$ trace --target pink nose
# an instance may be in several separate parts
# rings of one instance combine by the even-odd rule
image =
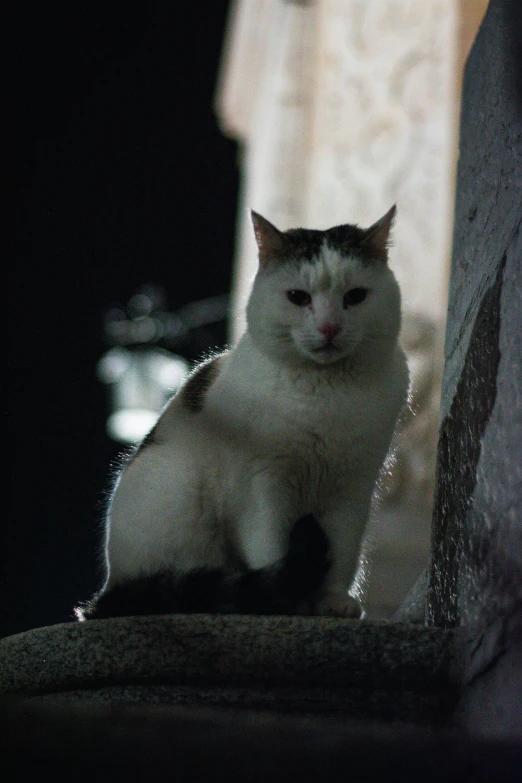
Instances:
[[[331,342],[336,335],[341,331],[341,327],[338,323],[332,322],[326,322],[319,325],[318,328],[319,332],[324,335],[327,341]]]

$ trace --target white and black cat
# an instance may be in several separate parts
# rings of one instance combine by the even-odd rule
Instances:
[[[214,611],[360,616],[360,605],[348,592],[354,579],[375,485],[409,388],[406,359],[398,343],[401,315],[399,286],[387,262],[389,235],[395,213],[395,207],[368,229],[346,224],[325,230],[292,229],[282,232],[253,211],[252,220],[259,252],[259,267],[247,307],[247,331],[236,346],[199,364],[165,409],[155,427],[127,461],[115,484],[106,520],[106,582],[91,602],[75,610],[79,619],[125,614]]]

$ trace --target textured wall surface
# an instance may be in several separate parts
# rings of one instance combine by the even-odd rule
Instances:
[[[522,328],[522,104],[520,92],[522,9],[508,0],[492,0],[468,61],[464,84],[453,255],[445,352],[446,361],[442,392],[437,491],[433,524],[432,563],[428,589],[428,621],[442,627],[462,626],[468,629],[466,692],[462,707],[463,722],[479,731],[522,731],[522,692],[522,673],[516,662],[522,659]]]
[[[515,85],[516,67],[506,0],[492,0],[466,68],[462,113],[454,244],[445,352],[446,362],[442,393],[437,496],[434,529],[434,560],[429,589],[430,619],[439,626],[487,620],[483,613],[496,613],[498,606],[512,602],[522,587],[522,387],[522,249],[520,227],[522,212],[522,181],[521,112]]]

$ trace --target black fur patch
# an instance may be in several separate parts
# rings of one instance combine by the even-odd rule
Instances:
[[[75,613],[79,620],[124,616],[181,613],[221,613],[294,615],[304,603],[312,601],[322,584],[329,567],[327,538],[315,517],[309,515],[298,520],[290,536],[289,551],[281,563],[266,569],[229,574],[219,569],[199,570],[180,577],[171,572],[141,577],[97,595],[89,602],[76,608]]]
[[[149,576],[143,576],[116,586],[109,591],[96,596],[89,602],[75,609],[75,614],[80,620],[124,616],[181,613],[215,613],[220,611],[220,603],[224,573],[218,569],[197,571],[178,579],[172,572],[164,572]]]
[[[194,413],[200,412],[203,408],[205,396],[207,391],[218,374],[220,357],[218,356],[199,365],[187,380],[180,393],[181,402],[183,406]]]
[[[240,614],[273,614],[292,615],[297,613],[301,605],[312,601],[318,592],[331,565],[328,556],[329,545],[325,534],[313,515],[308,515],[298,520],[290,536],[288,553],[281,564],[257,571],[251,571],[244,574],[238,584],[235,598]]]

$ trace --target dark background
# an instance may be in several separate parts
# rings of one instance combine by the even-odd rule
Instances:
[[[227,2],[177,4],[166,0],[133,5],[108,1],[102,4],[17,4],[9,19],[8,96],[4,104],[10,138],[6,148],[10,186],[10,226],[15,228],[8,285],[9,393],[5,458],[12,468],[11,497],[4,527],[2,635],[72,619],[73,605],[89,597],[100,583],[97,562],[104,496],[110,465],[122,448],[106,436],[107,390],[96,378],[96,363],[106,349],[103,339],[103,314],[110,305],[125,302],[142,283],[154,282],[166,287],[169,309],[230,290],[238,175],[236,144],[221,135],[212,106],[227,14]],[[226,323],[220,323],[204,337],[220,347],[226,339]],[[195,345],[185,345],[186,358],[195,359]]]

